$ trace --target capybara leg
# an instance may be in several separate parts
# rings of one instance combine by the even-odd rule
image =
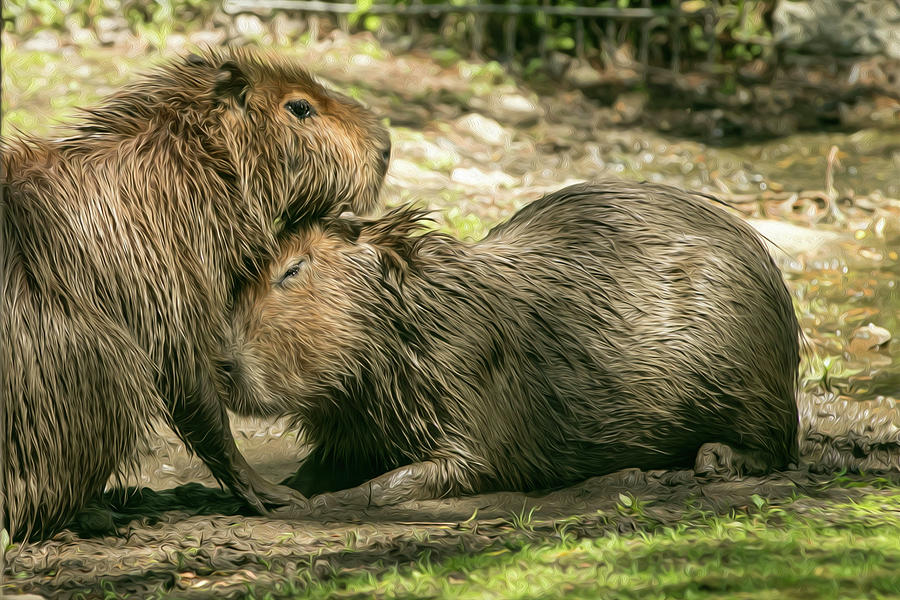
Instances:
[[[696,458],[694,470],[697,475],[717,479],[730,479],[739,478],[746,475],[757,475],[766,473],[771,460],[764,452],[747,449],[738,449],[722,443],[706,443],[700,447]]]
[[[238,449],[230,429],[228,416],[223,403],[219,402],[210,378],[204,378],[208,384],[200,387],[196,396],[192,397],[190,402],[176,401],[172,409],[172,418],[178,432],[187,445],[203,460],[215,478],[248,504],[264,514],[268,508],[296,504],[306,507],[306,499],[290,488],[267,481],[250,466]]]
[[[345,466],[336,464],[332,461],[321,459],[314,450],[304,461],[296,473],[286,479],[281,483],[298,491],[308,498],[314,495],[346,489],[360,484],[372,476],[372,472],[364,473],[354,469],[349,469]]]
[[[432,499],[453,495],[471,493],[474,488],[472,475],[464,473],[454,462],[444,459],[416,463],[395,469],[358,486],[332,493],[321,494],[310,499],[315,508],[347,507],[361,508],[392,505],[408,501]]]
[[[115,534],[116,530],[113,511],[107,503],[98,498],[88,504],[77,513],[69,525],[71,529],[75,531],[82,537],[97,537]]]

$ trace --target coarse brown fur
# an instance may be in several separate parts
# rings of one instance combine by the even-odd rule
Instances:
[[[627,467],[648,469],[693,467],[701,473],[729,476],[780,469],[797,460],[799,329],[789,294],[777,268],[753,229],[699,195],[660,185],[608,181],[569,187],[528,205],[478,243],[467,244],[433,231],[412,235],[422,225],[420,212],[403,208],[373,221],[337,219],[302,230],[237,305],[231,375],[233,409],[252,414],[294,414],[313,450],[290,483],[309,495],[367,483],[319,501],[377,504],[494,490],[529,490],[561,486]]]
[[[282,231],[305,219],[350,209],[365,211],[375,205],[389,157],[389,134],[371,113],[352,100],[324,88],[297,63],[245,50],[212,50],[171,61],[84,112],[65,137],[50,140],[27,137],[3,142],[0,344],[0,391],[3,395],[3,516],[15,539],[46,535],[58,528],[126,467],[155,417],[165,416],[221,482],[259,509],[300,499],[292,490],[266,482],[248,466],[236,448],[216,386],[215,361],[220,354],[231,293],[272,257]]]

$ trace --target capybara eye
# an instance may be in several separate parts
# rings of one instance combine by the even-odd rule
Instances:
[[[300,119],[305,119],[316,114],[315,110],[307,100],[300,99],[302,100],[293,100],[289,101],[284,105],[287,109]]]
[[[298,274],[303,265],[306,261],[302,259],[295,263],[285,271],[279,280],[279,283],[282,283]]]

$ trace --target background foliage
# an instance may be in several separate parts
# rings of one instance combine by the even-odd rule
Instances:
[[[6,30],[21,35],[31,35],[45,29],[59,31],[90,30],[114,20],[158,46],[164,45],[166,36],[173,32],[209,26],[222,11],[223,0],[123,0],[15,0],[6,4],[3,15]],[[771,14],[774,7],[774,0],[688,0],[680,3],[680,10],[687,15],[715,8],[713,49],[708,35],[696,19],[682,20],[673,30],[663,18],[651,19],[651,61],[661,63],[668,60],[673,36],[677,36],[685,59],[708,57],[744,61],[764,54],[768,41],[772,39]],[[516,16],[516,58],[524,63],[548,52],[576,53],[577,18],[536,13]],[[447,44],[463,51],[468,47],[473,28],[477,25],[484,29],[484,53],[490,57],[500,57],[503,53],[505,15],[474,15],[461,13],[435,16],[425,15],[415,18],[415,23],[423,32],[437,35]],[[401,36],[409,29],[410,19],[402,15],[376,15],[366,14],[374,0],[355,0],[356,12],[342,22],[352,29],[366,29],[391,36]],[[584,19],[584,49],[588,55],[602,52],[605,23],[603,19]],[[558,7],[572,6],[634,8],[644,6],[642,0],[559,0],[552,4]],[[637,45],[642,26],[640,21],[619,21],[615,33],[615,45]],[[477,0],[423,0],[421,4],[478,4]],[[651,0],[650,7],[662,11],[672,8],[671,0]],[[401,8],[410,4],[412,0],[378,0],[377,4],[391,4]],[[516,4],[534,6],[544,5],[546,0],[516,0]],[[321,15],[322,19],[330,19],[337,25],[338,17]]]

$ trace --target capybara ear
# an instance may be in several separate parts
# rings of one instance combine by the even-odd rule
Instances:
[[[412,260],[418,250],[421,240],[419,236],[414,234],[422,231],[425,227],[426,222],[433,221],[429,216],[430,211],[408,205],[389,211],[384,217],[364,221],[360,235],[365,241],[385,250],[389,251],[406,261]]]
[[[329,230],[335,232],[341,239],[351,243],[357,242],[362,230],[366,226],[367,222],[353,213],[348,212],[344,212],[337,218],[329,220],[327,225]]]
[[[249,82],[245,75],[237,63],[231,60],[228,60],[220,65],[215,81],[215,94],[221,98],[229,98],[233,100],[242,108],[246,105],[246,96],[249,86]]]
[[[358,238],[377,247],[383,270],[383,282],[397,288],[402,284],[409,270],[414,267],[418,251],[423,239],[422,235],[416,235],[424,229],[425,222],[432,221],[429,217],[429,211],[408,205],[393,210],[380,218],[361,221],[361,230]],[[424,235],[439,235],[432,232]]]

